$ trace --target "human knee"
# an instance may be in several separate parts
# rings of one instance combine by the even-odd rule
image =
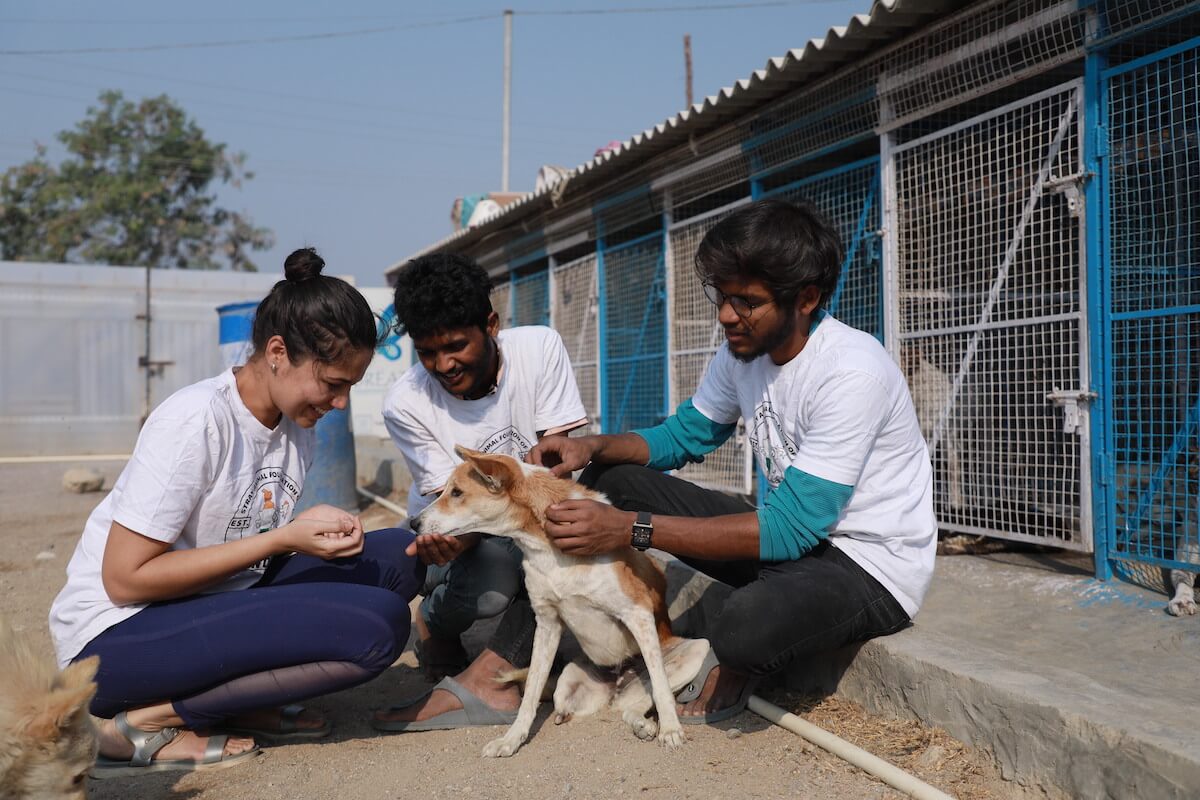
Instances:
[[[600,492],[611,495],[623,495],[626,488],[637,484],[645,472],[646,467],[630,464],[607,465],[597,464],[591,464],[584,470],[579,479],[579,483]]]
[[[502,613],[509,607],[514,594],[495,591],[485,591],[479,597],[476,604],[477,615],[479,619],[489,619]]]
[[[392,564],[409,558],[405,553],[405,549],[414,541],[415,535],[407,528],[392,528],[380,529],[369,532],[364,536],[362,558],[379,561],[383,563]]]
[[[775,656],[768,616],[763,609],[752,609],[732,598],[707,633],[711,645],[720,663],[737,672],[752,675],[765,675],[773,671],[770,663]]]
[[[410,609],[407,602],[391,592],[380,592],[370,607],[361,609],[363,613],[356,624],[347,619],[343,632],[350,646],[347,659],[376,675],[388,668],[401,653],[408,639],[411,623]]]

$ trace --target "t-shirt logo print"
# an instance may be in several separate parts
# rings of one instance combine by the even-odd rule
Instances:
[[[782,482],[785,470],[797,453],[798,449],[794,441],[786,434],[769,400],[756,407],[749,441],[758,462],[770,485],[775,488]]]
[[[497,453],[510,455],[518,460],[523,460],[534,445],[527,439],[514,427],[511,425],[486,437],[479,445],[477,449],[485,453]]]
[[[280,527],[290,521],[291,513],[300,493],[298,484],[279,467],[261,469],[255,474],[253,484],[242,494],[242,498],[225,532],[225,542],[233,541]]]

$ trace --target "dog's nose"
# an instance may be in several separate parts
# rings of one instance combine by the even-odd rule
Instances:
[[[409,520],[409,526],[411,530],[415,533],[419,533],[421,525],[420,516],[418,516]]]

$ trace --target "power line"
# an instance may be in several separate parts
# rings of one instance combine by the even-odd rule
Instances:
[[[97,71],[189,85],[226,92],[234,92],[255,97],[266,97],[370,110],[375,112],[396,113],[434,117],[443,117],[449,120],[459,120],[474,124],[491,124],[493,119],[447,112],[430,112],[426,110],[385,105],[381,105],[378,101],[370,103],[334,98],[327,98],[281,92],[266,91],[237,86],[127,69],[79,63],[61,59],[34,56],[33,60],[92,72]],[[592,129],[567,126],[545,125],[521,125],[517,128],[535,128],[539,130],[559,130],[580,133],[595,133]],[[26,74],[5,70],[0,75],[14,75],[20,77],[33,77]],[[38,77],[47,81],[52,79]],[[527,142],[534,140],[522,139]]]
[[[440,21],[298,35],[266,37],[247,39],[118,47],[103,47],[62,49],[0,50],[0,55],[32,56],[39,55],[107,54],[225,47],[282,43],[365,36],[396,31],[448,26],[501,18],[501,12],[489,13]],[[679,6],[654,6],[619,8],[562,10],[558,9],[535,9],[512,12],[522,16],[558,16],[642,14],[721,11],[827,3],[833,0],[772,0],[768,2],[753,2]]]
[[[804,2],[797,0],[777,0],[770,2],[731,3],[710,5],[672,6],[657,6],[618,8],[576,9],[571,10],[549,9],[514,10],[514,14],[520,16],[562,16],[595,15],[647,14],[658,13],[719,11],[800,5],[806,5],[828,3],[836,0],[808,0]]]
[[[130,53],[185,49],[195,49],[264,44],[271,44],[364,36],[390,32],[465,24],[482,20],[498,18],[499,14],[488,14],[424,23],[419,23],[299,35],[266,37],[262,38],[122,47],[105,47],[62,49],[0,50],[0,55],[21,56]]]
[[[357,132],[365,128],[400,136],[425,135],[463,139],[469,141],[491,141],[494,137],[484,133],[462,128],[454,130],[389,125],[376,122],[357,122],[352,120],[316,115],[309,111],[277,110],[255,105],[249,105],[212,100],[196,100],[188,102],[188,107],[213,107],[296,120],[323,122],[345,127],[348,132]],[[8,70],[0,71],[0,78],[11,76],[29,80],[75,87],[103,90],[109,88],[101,85],[46,77]],[[522,143],[551,145],[560,143],[556,141],[521,137]],[[0,91],[23,91],[1,85]],[[62,99],[72,99],[83,102],[83,98],[70,98],[58,96]]]

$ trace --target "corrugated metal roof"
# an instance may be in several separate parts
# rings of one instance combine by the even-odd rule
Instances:
[[[574,192],[586,189],[618,169],[630,169],[655,155],[675,147],[695,135],[711,130],[751,109],[862,57],[883,44],[898,40],[914,29],[949,10],[966,5],[962,0],[875,0],[868,14],[854,15],[847,25],[831,28],[824,38],[810,40],[803,48],[790,50],[786,55],[770,59],[765,68],[665,120],[570,171],[564,180],[572,182]],[[517,200],[477,225],[460,230],[413,254],[411,258],[444,249],[451,245],[466,245],[542,208],[550,199],[551,187]],[[389,274],[409,260],[405,259],[390,266],[384,273]]]

